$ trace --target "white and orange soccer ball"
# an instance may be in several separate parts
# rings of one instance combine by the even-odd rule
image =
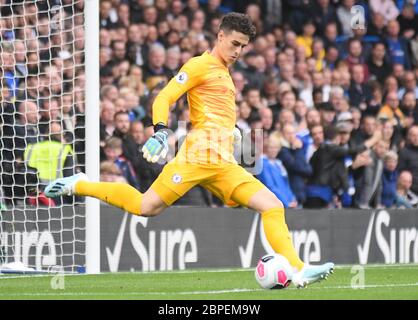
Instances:
[[[255,270],[255,277],[260,286],[265,289],[283,289],[289,286],[291,282],[293,274],[293,269],[288,260],[283,256],[279,254],[269,254],[264,256],[258,261],[257,266]]]

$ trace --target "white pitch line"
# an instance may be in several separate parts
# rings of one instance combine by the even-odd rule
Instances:
[[[140,295],[153,296],[160,295],[164,296],[171,295],[201,295],[206,294],[210,295],[215,294],[234,293],[249,292],[258,292],[263,291],[268,292],[269,290],[260,289],[238,288],[233,289],[218,290],[202,291],[169,292],[120,292],[121,295]],[[118,294],[107,292],[57,292],[55,293],[16,293],[10,294],[4,293],[0,293],[0,297],[28,296],[37,296],[35,297],[44,296],[114,296],[118,295]],[[413,287],[418,286],[418,281],[417,283],[397,284],[392,284],[380,285],[376,284],[368,285],[364,285],[364,288],[375,288],[398,287]],[[354,288],[350,286],[337,286],[317,287],[309,287],[304,291],[308,291],[314,289],[320,290],[327,289],[361,289],[359,288]],[[303,290],[292,287],[286,290]]]
[[[206,273],[219,273],[242,272],[253,272],[255,268],[226,268],[224,269],[200,269],[178,270],[152,271],[142,271],[140,270],[132,272],[104,272],[97,275],[126,275],[139,274],[143,275],[164,274],[183,274]],[[394,268],[399,269],[414,269],[418,268],[418,264],[380,264],[362,265],[356,264],[367,269],[379,268],[384,269],[390,269]],[[0,279],[11,279],[28,278],[41,277],[54,276],[58,273],[39,274],[29,275],[22,275],[12,276],[5,274],[0,274]],[[336,265],[334,269],[348,269],[353,267],[355,265]],[[88,276],[88,274],[64,273],[63,276]]]
[[[13,279],[30,278],[34,278],[43,277],[52,276],[50,275],[26,275],[16,276],[0,275],[0,280],[7,279]]]
[[[116,274],[124,274],[122,275],[138,273],[145,274],[180,274],[206,273],[218,273],[241,272],[254,272],[255,268],[239,268],[233,269],[235,268],[215,269],[200,269],[178,270],[151,271],[143,271],[139,270],[132,272],[119,272]],[[365,269],[372,268],[376,268],[389,269],[393,268],[402,269],[414,269],[418,268],[418,264],[402,264],[372,265],[366,265],[355,264],[351,265],[336,265],[334,269],[348,269],[353,267],[354,265],[358,265],[364,267]],[[113,275],[116,273],[105,272],[100,275]]]
[[[20,275],[2,274],[0,272],[0,280],[5,279],[17,279],[30,278],[34,278],[53,277],[59,275],[64,277],[71,276],[84,276],[88,274],[70,273],[56,273],[50,272],[52,273],[36,274],[29,275],[25,274]]]
[[[403,284],[376,284],[360,286],[336,286],[316,287],[309,287],[309,289],[356,289],[356,290],[364,288],[377,288],[396,287],[411,287],[418,286],[418,281],[417,283]]]

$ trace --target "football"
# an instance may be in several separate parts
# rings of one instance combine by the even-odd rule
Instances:
[[[293,269],[288,260],[283,256],[279,254],[270,254],[262,257],[257,264],[255,271],[255,277],[260,286],[265,289],[283,289],[289,286],[291,282],[292,277],[293,273]]]

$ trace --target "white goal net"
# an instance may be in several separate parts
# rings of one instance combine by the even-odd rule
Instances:
[[[85,37],[84,0],[50,0],[46,1],[26,0],[1,0],[0,5],[0,98],[1,106],[0,129],[0,203],[1,207],[0,222],[0,273],[8,269],[46,271],[56,268],[70,272],[82,271],[85,264],[85,218],[82,200],[74,197],[46,198],[42,192],[49,181],[83,171],[85,163],[85,56],[84,51]]]

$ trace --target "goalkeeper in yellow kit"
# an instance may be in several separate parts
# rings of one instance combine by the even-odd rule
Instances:
[[[151,217],[159,214],[194,186],[199,184],[210,191],[228,204],[238,204],[260,212],[266,237],[273,249],[287,258],[296,271],[292,280],[296,286],[303,287],[310,283],[325,279],[333,270],[335,264],[331,263],[315,266],[303,264],[293,246],[286,222],[282,202],[259,181],[237,164],[233,156],[234,132],[236,119],[235,102],[235,88],[227,68],[238,59],[243,49],[255,35],[255,28],[247,15],[236,13],[229,13],[222,18],[215,47],[211,50],[189,60],[159,94],[156,98],[152,108],[155,133],[144,145],[143,154],[148,161],[155,162],[166,156],[168,149],[168,130],[166,126],[171,105],[186,92],[190,111],[190,118],[193,128],[189,133],[175,158],[166,164],[162,172],[149,189],[143,194],[127,184],[104,182],[89,182],[85,174],[81,173],[71,177],[58,179],[48,185],[44,193],[51,198],[62,194],[94,197],[136,215]]]

